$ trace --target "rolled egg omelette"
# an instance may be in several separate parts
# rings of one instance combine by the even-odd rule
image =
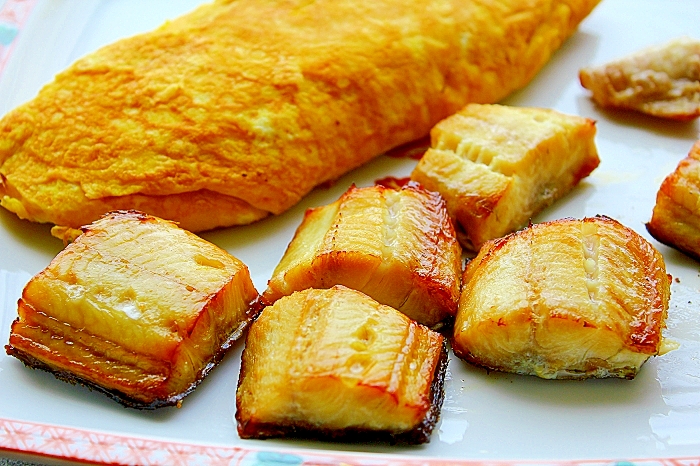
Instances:
[[[469,102],[494,103],[528,83],[600,0],[381,0],[362,2],[347,0],[221,0],[205,4],[153,31],[116,41],[76,61],[42,89],[34,99],[7,113],[0,122],[0,205],[24,219],[55,224],[54,235],[63,236],[114,209],[136,209],[173,221],[192,232],[248,223],[287,210],[316,186],[336,179],[387,150],[429,134],[431,127]]]

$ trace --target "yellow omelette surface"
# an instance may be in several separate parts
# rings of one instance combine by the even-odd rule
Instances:
[[[364,3],[351,0],[240,0],[209,3],[151,32],[118,41],[77,61],[41,90],[36,98],[10,112],[0,122],[0,203],[23,218],[76,228],[115,208],[137,208],[173,220],[194,231],[249,222],[287,210],[317,185],[337,178],[388,149],[426,135],[434,124],[471,102],[495,102],[528,83],[599,0],[379,0]]]

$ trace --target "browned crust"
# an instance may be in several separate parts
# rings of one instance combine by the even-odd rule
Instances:
[[[700,261],[700,250],[691,240],[699,238],[683,238],[678,236],[674,236],[665,230],[665,227],[662,226],[654,219],[644,225],[651,236],[659,242],[684,254],[697,261]],[[691,212],[679,206],[678,209],[679,213],[685,212],[687,216],[693,215]]]
[[[408,431],[381,431],[359,428],[327,429],[305,422],[297,422],[290,424],[283,424],[244,422],[240,419],[241,408],[237,399],[235,416],[237,423],[238,433],[241,438],[248,439],[262,439],[283,437],[345,442],[364,442],[415,445],[429,442],[431,434],[439,419],[440,413],[444,398],[444,381],[448,364],[448,354],[447,339],[443,339],[440,357],[433,374],[430,392],[430,407],[422,421],[412,429]],[[245,378],[246,368],[242,362],[238,385]]]
[[[645,226],[650,235],[659,242],[684,253],[696,260],[700,260],[700,217],[690,209],[688,201],[683,202],[684,195],[694,198],[700,189],[698,182],[698,164],[700,160],[700,141],[695,142],[688,155],[680,161],[675,170],[664,179],[658,191],[651,219]]]
[[[700,42],[688,37],[680,37],[664,44],[654,45],[601,65],[588,67],[579,70],[579,80],[582,86],[590,91],[592,100],[602,108],[616,108],[636,111],[656,117],[683,122],[690,121],[700,116],[700,105],[698,101],[699,85],[696,62],[700,52]]]
[[[121,391],[107,388],[100,385],[95,382],[76,375],[71,372],[56,367],[35,357],[29,353],[15,347],[10,344],[5,345],[6,353],[20,360],[28,367],[48,372],[54,375],[57,379],[76,385],[82,385],[91,390],[98,391],[128,408],[143,410],[152,410],[163,407],[174,406],[180,407],[184,398],[192,392],[223,359],[226,354],[245,331],[250,324],[255,320],[262,309],[257,299],[249,307],[250,318],[242,325],[234,329],[230,335],[222,344],[214,355],[199,373],[195,379],[186,389],[179,393],[171,395],[165,398],[157,398],[149,403],[129,396]]]
[[[642,315],[637,315],[630,323],[631,331],[628,338],[628,345],[637,349],[639,353],[649,356],[658,355],[667,311],[669,296],[654,285],[660,281],[667,280],[670,284],[670,275],[666,274],[662,256],[648,241],[634,231],[626,227],[618,221],[604,215],[597,215],[593,217],[582,218],[581,222],[596,222],[613,226],[619,235],[623,235],[630,255],[647,259],[642,261],[644,269],[645,287],[648,294],[649,310]],[[527,228],[487,242],[482,248],[473,267],[466,266],[462,282],[465,286],[471,279],[476,269],[484,263],[496,258],[502,248],[513,239],[534,230],[550,225],[579,220],[570,217],[557,220],[529,225]],[[590,360],[583,370],[564,368],[557,374],[557,379],[616,378],[634,379],[638,372],[638,367],[630,366],[611,367]],[[488,371],[498,371],[532,375],[529,371],[514,370],[509,364],[490,364],[477,354],[472,353],[469,349],[455,343],[454,333],[451,337],[453,353],[459,358],[475,366],[483,368]]]

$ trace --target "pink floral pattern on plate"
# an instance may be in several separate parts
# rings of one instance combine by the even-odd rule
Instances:
[[[655,459],[645,459],[625,461],[597,460],[573,460],[557,461],[553,460],[521,461],[434,459],[393,455],[311,451],[291,451],[287,452],[222,445],[206,445],[154,439],[140,438],[117,434],[101,433],[88,430],[6,419],[0,419],[0,449],[37,455],[91,463],[121,465],[187,466],[192,465],[236,465],[285,466],[306,465],[389,466],[407,465],[412,466],[449,466],[453,465],[482,466],[554,466],[684,466],[697,465],[697,458]]]
[[[9,59],[16,44],[16,40],[19,33],[30,15],[38,0],[0,0],[0,73],[1,75]]]

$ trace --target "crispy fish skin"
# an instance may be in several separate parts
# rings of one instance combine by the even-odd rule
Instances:
[[[352,186],[336,202],[308,210],[275,270],[262,297],[266,302],[273,302],[282,297],[307,288],[328,288],[338,284],[361,291],[381,303],[392,307],[423,324],[432,327],[451,319],[456,314],[459,297],[462,267],[461,250],[443,199],[439,194],[425,190],[415,183],[410,183],[397,190],[380,186],[359,188]]]
[[[7,353],[18,358],[29,366],[52,372],[57,378],[95,388],[129,407],[148,409],[179,404],[219,362],[234,340],[240,337],[259,309],[253,304],[258,296],[246,266],[228,253],[167,221],[133,211],[111,212],[84,229],[84,233],[57,255],[52,262],[26,285],[18,304],[18,316],[12,325]]]
[[[238,431],[241,438],[302,437],[348,441],[368,440],[415,444],[428,442],[439,415],[444,395],[444,379],[447,366],[447,348],[444,336],[412,320],[391,307],[382,305],[360,292],[339,285],[328,289],[307,289],[285,297],[265,308],[251,327],[246,339],[236,397]]]
[[[664,179],[658,191],[651,219],[646,225],[647,231],[658,241],[681,251],[700,261],[700,217],[697,212],[697,207],[700,203],[700,140],[692,147],[687,157],[680,161],[675,170]]]
[[[431,131],[431,147],[423,156],[411,174],[411,179],[420,183],[427,189],[439,192],[446,200],[447,207],[454,221],[460,243],[467,249],[477,252],[487,240],[498,238],[527,225],[532,217],[567,194],[600,164],[594,139],[596,132],[595,122],[590,119],[542,108],[495,105],[469,104],[460,111],[437,124]]]
[[[665,352],[662,336],[670,298],[670,278],[666,273],[663,257],[649,242],[632,230],[609,218],[595,217],[581,220],[565,219],[535,225],[502,238],[487,242],[465,270],[459,311],[456,318],[452,342],[455,354],[464,360],[490,369],[537,376],[546,379],[606,377],[634,378],[648,357]]]
[[[432,126],[469,102],[495,102],[528,83],[600,0],[444,0],[355,2],[350,0],[290,1],[237,0],[209,3],[148,33],[115,42],[79,60],[45,86],[33,100],[9,112],[0,122],[0,204],[22,218],[76,229],[112,209],[138,208],[156,216],[174,220],[190,231],[247,223],[288,210],[315,186],[336,178],[391,148],[426,135]]]

